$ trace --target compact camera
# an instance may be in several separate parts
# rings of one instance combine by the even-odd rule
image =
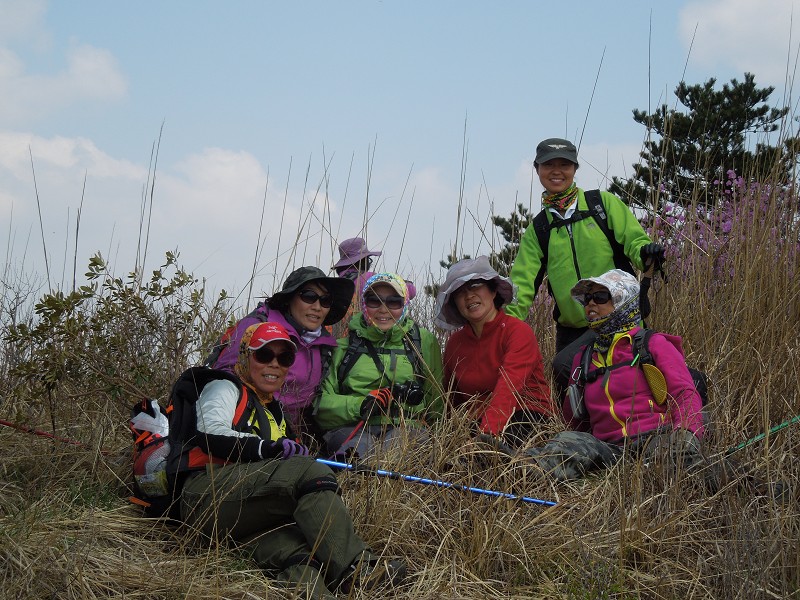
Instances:
[[[421,385],[415,381],[411,380],[401,384],[394,384],[392,387],[392,394],[394,398],[400,402],[411,406],[415,406],[421,403],[424,398],[424,391]]]

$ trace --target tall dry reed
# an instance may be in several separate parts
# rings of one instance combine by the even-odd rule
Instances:
[[[396,471],[557,501],[551,509],[382,478],[343,473],[339,478],[358,530],[376,551],[403,556],[410,565],[410,580],[393,594],[397,598],[742,598],[800,598],[800,432],[795,425],[731,455],[731,469],[719,468],[726,450],[800,412],[800,276],[798,203],[794,190],[758,187],[736,177],[709,216],[697,202],[653,222],[654,236],[670,246],[669,281],[655,283],[651,327],[682,335],[690,364],[706,371],[711,379],[706,467],[698,472],[677,472],[662,465],[624,461],[609,471],[572,483],[556,484],[473,440],[463,416],[455,413],[439,426],[434,442],[424,449],[385,455],[383,464]],[[140,394],[164,397],[178,371],[201,355],[227,318],[225,299],[208,298],[199,283],[171,263],[148,284],[105,277],[103,264],[95,264],[97,288],[43,298],[33,314],[2,323],[6,348],[0,373],[0,417],[81,443],[76,445],[0,426],[0,595],[7,598],[277,598],[285,596],[252,563],[227,546],[198,539],[192,532],[144,518],[128,501],[131,439],[126,424],[129,406]],[[531,319],[547,359],[553,355],[551,306],[543,294]],[[413,315],[429,327],[434,307],[422,297]],[[554,421],[529,442],[540,443],[564,426]],[[4,312],[26,290],[4,289]]]

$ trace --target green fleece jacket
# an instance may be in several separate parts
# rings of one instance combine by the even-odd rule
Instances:
[[[547,264],[542,263],[543,256],[534,227],[530,226],[522,236],[519,250],[511,270],[510,277],[518,289],[517,302],[506,307],[506,313],[525,320],[538,290],[533,287],[541,271],[546,272],[550,291],[556,302],[554,317],[562,326],[578,328],[587,326],[583,307],[571,297],[570,290],[582,278],[598,276],[614,268],[613,250],[608,240],[594,218],[590,217],[574,223],[569,227],[553,228],[550,232]],[[608,219],[608,225],[617,241],[623,246],[626,255],[637,269],[643,269],[639,250],[651,241],[630,209],[616,195],[603,191],[601,197]],[[579,189],[577,210],[588,210],[583,190]],[[556,217],[548,210],[546,214],[550,223]]]
[[[361,420],[360,411],[362,402],[370,391],[407,382],[414,377],[413,367],[405,352],[403,339],[413,327],[413,321],[408,317],[385,333],[365,323],[360,312],[351,317],[349,324],[350,331],[372,342],[376,348],[396,350],[395,352],[378,355],[384,366],[386,377],[380,372],[369,353],[361,353],[343,381],[338,381],[338,371],[349,344],[349,337],[339,339],[328,374],[322,385],[315,412],[315,420],[322,429],[326,431],[357,424]],[[436,338],[427,330],[420,328],[421,348],[425,376],[423,382],[424,400],[415,406],[405,404],[401,405],[404,423],[431,423],[442,415],[443,401],[441,397],[443,367],[440,346]],[[398,423],[400,419],[382,415],[374,415],[368,424]]]

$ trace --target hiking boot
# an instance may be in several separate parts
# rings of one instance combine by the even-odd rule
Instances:
[[[405,577],[407,570],[404,562],[400,560],[391,560],[373,559],[369,560],[358,561],[349,567],[338,588],[341,593],[348,594],[355,588],[359,588],[364,591],[373,591],[380,588],[397,586]]]
[[[276,579],[277,584],[291,594],[291,598],[306,600],[336,600],[336,596],[326,587],[323,577],[318,568],[314,566],[303,564],[296,564],[288,567],[279,573]]]

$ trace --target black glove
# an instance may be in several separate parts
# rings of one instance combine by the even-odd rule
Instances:
[[[388,410],[393,398],[390,388],[380,388],[369,393],[362,402],[360,409],[360,416],[363,421],[368,421],[373,414],[388,414]]]
[[[661,268],[665,259],[665,252],[663,247],[657,243],[648,243],[640,249],[640,256],[645,269],[646,271],[651,263],[653,264],[657,270]]]
[[[309,452],[307,447],[286,437],[282,437],[277,440],[270,442],[268,448],[272,456],[285,460],[294,456],[308,456]]]

